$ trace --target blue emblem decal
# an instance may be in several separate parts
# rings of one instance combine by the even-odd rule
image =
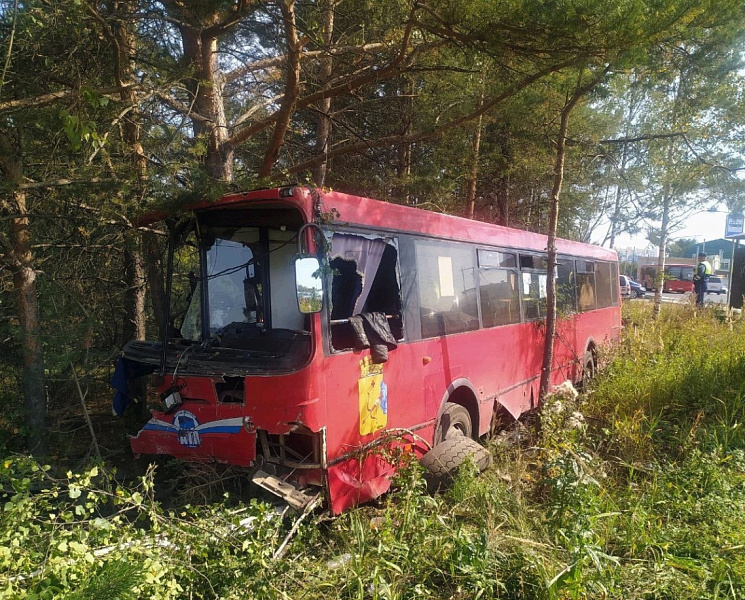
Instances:
[[[197,448],[201,443],[201,438],[198,429],[199,423],[196,417],[190,411],[181,410],[176,413],[174,417],[174,424],[177,428],[177,432],[179,443],[188,448]]]
[[[202,436],[213,434],[234,434],[239,433],[242,427],[243,419],[238,417],[212,421],[200,424],[196,416],[187,410],[181,410],[175,413],[172,423],[153,418],[143,427],[143,431],[157,431],[175,433],[180,444],[188,448],[198,448],[202,443]]]

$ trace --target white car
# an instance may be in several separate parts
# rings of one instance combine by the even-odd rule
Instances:
[[[631,289],[630,285],[630,281],[628,277],[624,275],[619,275],[620,291],[621,295],[624,299],[630,297],[630,293]]]
[[[714,276],[710,276],[707,285],[707,293],[712,294],[727,294],[727,288],[722,278]]]

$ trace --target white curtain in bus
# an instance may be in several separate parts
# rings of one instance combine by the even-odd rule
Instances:
[[[356,264],[356,270],[362,278],[362,290],[355,303],[353,314],[358,314],[362,312],[373,282],[377,273],[386,244],[385,240],[378,238],[372,239],[355,235],[334,233],[332,240],[331,258],[339,257],[345,260],[353,260]]]

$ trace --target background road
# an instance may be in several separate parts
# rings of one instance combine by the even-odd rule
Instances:
[[[678,293],[663,293],[663,302],[678,303],[688,303],[692,300],[693,293],[686,293],[682,294]],[[726,304],[727,294],[707,294],[705,298],[705,303],[712,303],[724,305]],[[645,296],[644,300],[652,301],[654,298],[654,291],[648,291]]]

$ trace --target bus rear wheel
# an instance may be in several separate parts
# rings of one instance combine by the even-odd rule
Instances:
[[[450,439],[459,437],[472,438],[473,434],[472,424],[469,412],[466,408],[459,404],[449,402],[445,406],[438,422],[435,439],[435,445]]]
[[[596,365],[594,353],[590,350],[589,350],[584,353],[582,374],[580,383],[581,387],[585,387],[589,381],[593,379],[596,373]]]

